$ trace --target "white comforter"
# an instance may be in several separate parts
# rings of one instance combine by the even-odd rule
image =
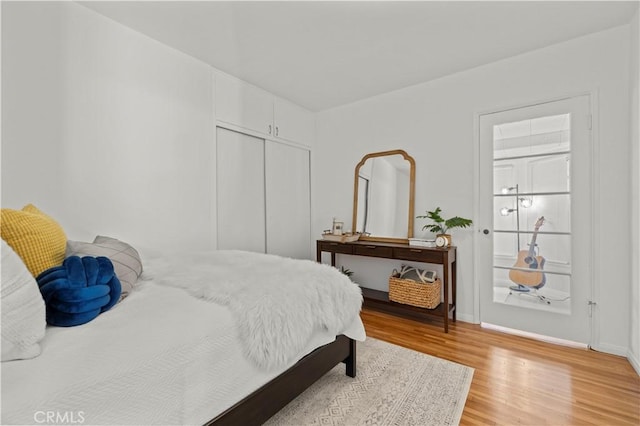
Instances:
[[[318,328],[337,335],[356,319],[362,304],[361,289],[333,267],[307,260],[299,260],[249,252],[220,250],[213,252],[184,253],[167,258],[152,260],[146,268],[147,272],[158,283],[185,289],[194,296],[230,308],[238,328],[245,355],[260,368],[271,369],[287,365],[306,346],[309,336]]]
[[[232,310],[228,307],[196,299],[185,291],[157,283],[152,279],[143,282],[122,302],[90,323],[72,328],[48,327],[42,346],[42,354],[35,359],[2,363],[2,424],[38,424],[49,416],[59,424],[203,424],[284,371],[307,353],[335,339],[335,332],[318,328],[308,336],[303,347],[288,364],[270,371],[259,368],[245,357],[245,349],[238,338],[239,332]],[[337,332],[358,340],[365,338],[363,325],[357,315],[352,322]],[[155,274],[152,261],[147,270]]]

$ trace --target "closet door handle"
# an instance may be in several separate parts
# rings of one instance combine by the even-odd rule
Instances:
[[[279,134],[279,127],[277,126],[275,126],[275,136],[278,136]]]
[[[268,134],[271,135],[272,131],[272,126],[270,123],[268,126]]]

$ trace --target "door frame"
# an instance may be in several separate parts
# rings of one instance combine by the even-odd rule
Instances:
[[[592,245],[589,260],[592,266],[592,274],[588,284],[592,302],[599,300],[600,289],[596,284],[596,277],[600,276],[600,264],[593,261],[597,258],[597,248],[600,244],[600,236],[597,231],[601,222],[598,206],[600,204],[599,191],[595,191],[595,183],[599,181],[600,171],[598,160],[600,149],[599,126],[599,98],[597,89],[583,91],[571,92],[556,96],[541,98],[524,102],[511,103],[496,107],[475,111],[474,116],[473,130],[474,136],[473,140],[474,184],[474,203],[473,207],[474,223],[478,225],[473,235],[473,323],[481,324],[480,300],[479,251],[481,233],[485,226],[481,221],[480,210],[480,116],[497,113],[560,101],[575,97],[584,96],[590,96],[591,132],[591,169],[592,173],[590,178],[591,218],[590,230],[592,235]],[[597,306],[591,310],[590,347],[597,347],[599,343],[598,310]]]

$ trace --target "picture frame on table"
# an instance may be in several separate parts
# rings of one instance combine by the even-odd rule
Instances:
[[[332,234],[335,235],[342,235],[343,233],[344,226],[344,222],[336,221],[333,222],[332,230]]]

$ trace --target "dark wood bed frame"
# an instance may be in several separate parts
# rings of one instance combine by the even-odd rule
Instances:
[[[213,419],[205,424],[218,426],[225,425],[241,426],[261,425],[335,366],[341,362],[346,363],[346,374],[351,377],[356,377],[356,342],[341,334],[335,341],[319,348],[307,355],[286,371]]]

